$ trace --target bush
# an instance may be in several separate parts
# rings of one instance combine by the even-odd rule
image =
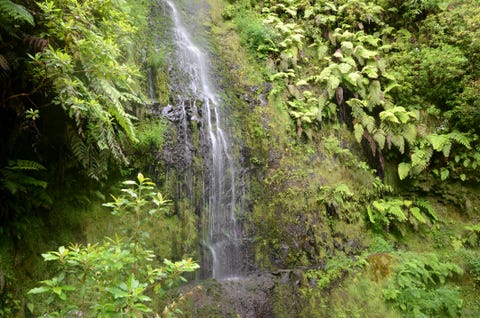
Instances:
[[[28,294],[35,295],[34,301],[37,305],[29,304],[29,309],[33,312],[40,312],[45,317],[68,317],[73,316],[94,317],[141,317],[154,310],[147,305],[152,299],[146,294],[153,292],[161,295],[167,289],[172,287],[179,282],[185,281],[181,273],[195,271],[199,266],[189,258],[175,263],[165,259],[162,266],[156,263],[153,251],[147,249],[148,233],[144,231],[143,225],[151,218],[156,217],[165,212],[169,202],[163,198],[162,194],[154,191],[155,184],[139,173],[136,181],[125,181],[126,188],[122,189],[123,195],[118,197],[112,196],[114,201],[104,205],[112,209],[112,214],[120,218],[123,232],[122,237],[106,238],[101,243],[83,245],[75,244],[42,254],[45,261],[55,263],[58,269],[57,274],[51,278],[41,282],[41,286],[30,290]],[[42,294],[46,297],[40,298],[38,294]]]

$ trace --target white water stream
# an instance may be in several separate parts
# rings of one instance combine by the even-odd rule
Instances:
[[[169,107],[181,107],[184,129],[188,129],[187,112],[194,113],[191,120],[198,120],[204,147],[208,148],[203,154],[205,168],[203,182],[203,202],[201,230],[204,249],[204,259],[201,263],[211,267],[211,276],[216,279],[232,279],[242,276],[243,269],[242,265],[245,261],[243,241],[240,225],[236,217],[236,211],[241,205],[240,192],[237,188],[239,179],[238,164],[235,157],[233,140],[227,128],[228,122],[223,114],[222,101],[210,73],[208,56],[195,42],[183,21],[182,16],[173,1],[165,0],[168,9],[173,23],[174,41],[176,47],[173,61],[183,76],[188,77],[182,79],[183,85],[178,93],[184,96],[175,96],[177,101],[190,101],[190,103],[180,102]],[[186,147],[185,152],[191,151]]]

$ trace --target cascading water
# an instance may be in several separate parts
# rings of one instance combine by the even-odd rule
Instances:
[[[222,102],[218,91],[210,77],[208,63],[208,57],[196,43],[192,40],[192,36],[183,22],[180,13],[172,1],[165,0],[164,3],[169,11],[173,24],[173,29],[175,48],[171,63],[175,63],[178,81],[176,89],[172,90],[172,104],[163,109],[165,114],[175,108],[181,118],[176,128],[184,131],[179,135],[188,136],[189,121],[199,121],[200,139],[204,164],[203,179],[203,207],[201,213],[201,227],[203,251],[202,264],[211,269],[210,275],[217,279],[232,279],[245,274],[245,265],[246,260],[245,247],[241,224],[237,221],[236,212],[240,213],[242,208],[242,195],[239,185],[241,180],[233,140],[228,128],[228,124],[223,113]],[[185,146],[185,154],[191,153],[192,143],[186,136],[183,142]]]

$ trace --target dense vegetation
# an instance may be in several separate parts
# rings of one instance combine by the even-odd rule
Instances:
[[[145,60],[152,47],[147,41],[149,6],[148,1],[75,1],[2,1],[0,5],[0,123],[2,135],[0,150],[0,294],[0,317],[22,316],[35,308],[35,313],[49,312],[53,316],[64,316],[78,311],[93,316],[111,316],[112,312],[129,312],[133,316],[153,310],[143,304],[150,298],[142,293],[156,281],[155,290],[162,291],[165,287],[158,284],[173,284],[182,271],[195,269],[196,264],[188,261],[177,263],[168,261],[162,266],[158,265],[154,252],[159,258],[182,257],[171,249],[178,226],[177,217],[164,211],[154,226],[142,216],[142,227],[130,228],[131,224],[122,224],[126,233],[118,233],[114,227],[122,222],[110,219],[101,204],[120,178],[129,177],[141,168],[147,170],[154,155],[149,153],[161,144],[164,125],[159,118],[150,118],[147,105],[151,102],[146,98],[145,69],[153,62]],[[41,298],[35,302],[25,300],[26,289],[33,287],[31,280],[45,279],[48,275],[54,275],[31,293],[49,293],[49,297]],[[163,223],[167,228],[161,233],[153,232],[150,239],[165,243],[145,244],[143,239],[128,237],[127,233],[146,233]],[[143,206],[133,209],[123,200],[115,208],[123,221],[136,219],[127,215],[148,208]],[[58,260],[64,267],[58,272],[49,271],[41,262],[41,255],[48,249],[58,250],[43,255],[46,261]],[[145,191],[149,189],[148,179],[138,180],[145,183]],[[109,235],[102,243],[93,243]],[[73,241],[79,242],[66,248],[67,244]],[[110,292],[110,297],[97,297]],[[133,200],[139,205],[140,196]],[[75,281],[75,277],[83,277],[81,281]],[[104,277],[96,274],[103,271]],[[159,204],[158,197],[153,202]]]
[[[253,162],[266,175],[265,183],[258,184],[253,219],[257,262],[268,268],[306,267],[297,286],[282,286],[276,290],[275,317],[354,317],[377,316],[434,317],[478,316],[479,304],[473,295],[478,287],[476,276],[479,255],[477,235],[479,158],[478,111],[478,36],[479,1],[305,1],[271,0],[267,1],[232,1],[224,7],[219,27],[238,31],[242,43],[262,66],[259,76],[270,84],[260,92],[268,96],[269,107],[257,109],[256,137],[266,139]],[[291,295],[296,295],[296,306],[291,306]]]
[[[254,245],[256,266],[269,271],[298,269],[292,277],[277,283],[270,293],[274,317],[479,317],[480,303],[476,295],[480,286],[480,236],[478,191],[480,178],[480,4],[478,0],[377,0],[371,1],[329,0],[210,0],[211,17],[207,24],[214,53],[219,59],[214,68],[223,71],[218,80],[235,109],[232,121],[243,134],[244,162],[249,174],[251,216],[246,225]],[[114,312],[128,313],[134,317],[158,308],[149,288],[163,292],[165,281],[172,282],[179,272],[197,267],[189,261],[159,264],[151,254],[169,258],[195,256],[195,238],[186,239],[195,223],[195,216],[168,213],[161,195],[141,203],[161,207],[158,221],[169,229],[155,238],[146,238],[135,219],[134,196],[139,194],[128,189],[110,205],[123,221],[121,239],[104,239],[103,228],[90,235],[94,222],[103,222],[98,204],[116,181],[141,169],[158,171],[157,156],[167,124],[147,112],[145,73],[148,66],[154,72],[159,103],[168,104],[168,73],[164,57],[166,44],[160,49],[148,41],[149,2],[112,0],[24,1],[0,0],[0,127],[3,138],[0,148],[0,316],[21,316],[32,309],[62,316],[77,311],[108,317]],[[55,251],[43,254],[44,260],[59,262],[59,272],[43,270],[26,275],[41,263],[37,255],[48,249]],[[142,176],[124,185],[151,190],[152,182]],[[46,297],[25,301],[25,293],[47,274],[52,277],[30,291],[30,296]],[[206,317],[223,316],[213,308],[203,308]],[[102,263],[103,269],[88,267],[81,262]],[[186,315],[193,308],[188,303],[181,308]],[[74,240],[86,243],[62,248]],[[103,271],[104,267],[114,267],[114,272]],[[71,277],[79,274],[83,284]],[[177,202],[177,208],[191,203]]]

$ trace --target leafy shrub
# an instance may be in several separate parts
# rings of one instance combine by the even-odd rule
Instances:
[[[84,316],[89,317],[141,317],[154,310],[147,305],[152,299],[145,293],[154,292],[160,295],[167,289],[186,279],[181,276],[183,272],[191,272],[198,268],[197,264],[190,259],[174,262],[165,259],[161,267],[155,261],[156,257],[152,251],[147,249],[148,233],[144,231],[143,226],[148,220],[166,211],[169,202],[159,193],[154,191],[154,183],[139,173],[136,181],[125,181],[126,188],[122,189],[123,195],[116,197],[112,196],[115,201],[105,204],[112,209],[112,214],[120,218],[124,236],[113,238],[106,238],[103,242],[85,245],[75,244],[42,254],[45,261],[56,263],[58,270],[57,274],[51,278],[41,282],[41,286],[31,289],[28,293],[33,295],[44,294],[46,298],[37,300],[38,310],[46,317]],[[32,304],[28,306],[32,312],[36,309]]]

